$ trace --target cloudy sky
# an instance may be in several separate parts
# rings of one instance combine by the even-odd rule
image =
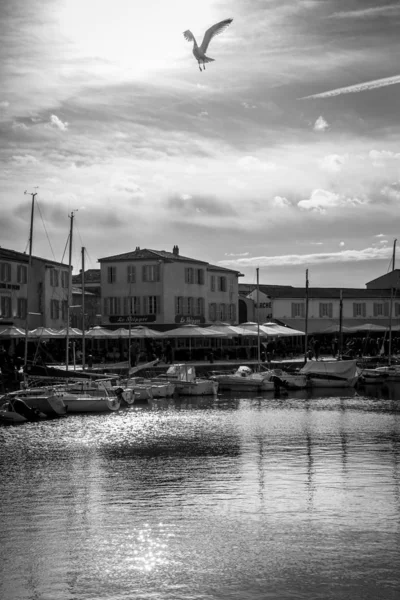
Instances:
[[[177,243],[181,254],[239,270],[246,276],[240,281],[253,282],[259,267],[261,283],[303,285],[307,268],[311,286],[364,287],[366,282],[387,272],[391,267],[393,243],[399,232],[400,174],[400,82],[399,49],[400,7],[398,0],[203,0],[199,3],[186,0],[1,0],[0,9],[1,54],[0,135],[0,246],[22,251],[28,246],[31,193],[37,190],[33,247],[35,254],[69,262],[65,251],[70,223],[69,215],[74,211],[74,268],[79,271],[81,246],[87,249],[86,267],[98,268],[97,259],[139,247],[169,250]],[[201,73],[182,32],[190,28],[200,45],[204,31],[215,22],[232,17],[232,26],[211,41],[207,54],[216,60]]]

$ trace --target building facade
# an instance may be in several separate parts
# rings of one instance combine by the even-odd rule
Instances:
[[[317,333],[332,330],[338,326],[341,317],[343,326],[350,327],[362,324],[373,324],[388,327],[391,318],[394,325],[400,322],[400,298],[389,289],[370,288],[366,289],[350,288],[310,288],[308,290],[308,332]],[[296,329],[305,331],[306,323],[306,308],[307,302],[306,289],[287,286],[276,286],[260,285],[258,291],[260,302],[260,324],[271,319],[282,322]],[[256,292],[254,285],[240,284],[240,302],[246,302],[246,320],[257,321],[257,308],[254,299]]]
[[[238,323],[238,279],[241,274],[237,271],[215,266],[203,261],[180,255],[178,246],[174,246],[172,252],[136,248],[135,251],[99,259],[101,274],[102,325],[106,327],[123,327],[130,323],[154,325],[161,329],[166,329],[186,323],[205,325],[219,322]]]
[[[0,248],[0,327],[12,325],[24,328],[33,329],[43,326],[57,329],[65,327],[67,323],[67,313],[70,272],[69,266],[57,262],[34,256],[31,257],[31,265],[27,254],[11,250]]]

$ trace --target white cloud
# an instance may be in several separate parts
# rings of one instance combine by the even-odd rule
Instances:
[[[332,154],[324,157],[319,162],[319,167],[323,170],[330,172],[340,172],[348,157],[349,156],[345,155]]]
[[[235,260],[223,260],[218,262],[221,266],[239,269],[249,267],[266,267],[295,266],[318,265],[341,263],[351,263],[363,262],[373,260],[387,260],[390,255],[391,248],[383,248],[371,247],[360,250],[344,250],[337,252],[301,255],[294,255],[296,254],[277,256],[260,256],[248,258],[239,258]]]
[[[369,158],[371,159],[373,166],[378,167],[384,167],[388,161],[391,161],[400,159],[400,153],[396,153],[391,151],[381,150],[383,151],[371,150],[369,153]]]
[[[272,200],[271,205],[277,208],[286,208],[291,206],[290,202],[284,197],[279,196],[275,196]]]
[[[239,257],[248,256],[249,254],[249,252],[245,252],[243,253],[237,253],[239,254],[231,253],[225,253],[225,256],[232,257]]]
[[[339,246],[343,247],[344,245],[345,247],[345,242],[343,241],[342,240],[339,244]]]
[[[10,105],[8,101],[1,101],[0,104],[0,109],[4,110],[8,108]]]
[[[68,123],[66,122],[64,122],[55,115],[51,115],[50,120],[51,125],[57,128],[61,131],[67,131],[68,127]]]
[[[20,130],[21,131],[25,131],[29,129],[26,124],[25,124],[21,122],[15,122],[15,120],[12,124],[12,129],[16,131]]]
[[[16,155],[12,156],[12,161],[18,165],[19,166],[23,166],[31,164],[35,164],[39,162],[38,161],[34,156],[26,154],[27,155]]]
[[[210,116],[208,115],[210,114],[206,111],[202,111],[197,115],[201,118]]]
[[[241,103],[244,108],[248,110],[249,109],[254,109],[258,107],[252,103],[246,102],[245,101]]]
[[[257,171],[261,171],[276,170],[276,164],[272,162],[262,161],[258,158],[250,155],[243,157],[237,161],[238,165],[245,170]]]
[[[313,127],[314,131],[319,132],[323,132],[327,130],[330,126],[329,123],[321,116],[318,117],[318,118],[315,122]]]
[[[342,206],[364,204],[365,201],[355,198],[345,197],[329,191],[321,189],[317,189],[312,192],[310,199],[301,200],[298,203],[299,208],[302,209],[322,213],[326,213],[327,209]]]

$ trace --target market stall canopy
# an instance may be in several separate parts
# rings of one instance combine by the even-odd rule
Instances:
[[[226,337],[224,333],[214,330],[210,328],[203,328],[193,324],[185,324],[177,328],[163,332],[163,337],[177,338],[178,337],[212,337],[219,338]]]
[[[19,328],[15,326],[11,326],[1,329],[1,325],[0,327],[0,337],[3,338],[18,338],[25,337],[26,333],[27,332],[23,329]]]

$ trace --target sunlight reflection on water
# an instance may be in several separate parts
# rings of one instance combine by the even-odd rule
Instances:
[[[393,395],[361,396],[352,390],[337,398],[328,391],[316,398],[300,392],[285,398],[245,397],[226,395],[210,398],[157,401],[115,413],[96,415],[70,415],[67,419],[0,428],[1,457],[0,568],[0,597],[9,600],[118,600],[124,598],[191,599],[254,598],[396,598],[399,587],[400,457],[400,404]]]

